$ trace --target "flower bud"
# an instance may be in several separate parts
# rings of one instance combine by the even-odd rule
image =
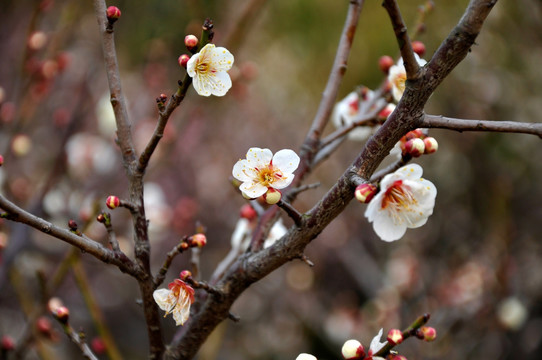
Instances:
[[[121,14],[121,13],[120,9],[114,6],[109,6],[106,11],[106,15],[108,20],[110,23],[111,24],[113,23],[120,18]]]
[[[206,245],[207,241],[206,236],[202,233],[197,233],[199,234],[194,234],[191,238],[191,244],[192,246],[196,246],[200,248]]]
[[[413,41],[412,43],[412,47],[413,51],[421,57],[425,54],[426,48],[423,42],[419,41]]]
[[[296,360],[317,360],[317,358],[310,354],[304,353],[300,353],[296,358]]]
[[[429,342],[433,341],[436,339],[437,335],[436,331],[433,327],[429,327],[423,326],[419,329],[423,335],[423,340]]]
[[[421,129],[415,129],[415,130],[408,132],[405,136],[405,138],[407,141],[412,139],[419,138],[424,138],[425,135]]]
[[[106,200],[106,204],[108,208],[113,209],[117,208],[120,204],[120,199],[116,196],[109,196]]]
[[[2,166],[4,162],[4,159],[2,155],[0,155],[0,166]]]
[[[56,297],[51,297],[53,298],[50,298],[47,304],[48,309],[51,313],[55,313],[57,309],[63,306],[64,306],[62,301],[60,298]]]
[[[405,153],[410,155],[413,157],[418,157],[422,155],[424,153],[425,149],[425,145],[423,140],[418,138],[413,139],[409,140],[404,144],[405,152]]]
[[[396,106],[395,105],[390,103],[391,104],[387,104],[385,108],[380,111],[377,116],[379,118],[377,119],[386,120],[389,116],[394,110]]]
[[[387,55],[383,56],[382,55],[379,59],[378,64],[381,71],[386,74],[388,73],[390,68],[394,65],[394,61],[392,57]]]
[[[180,244],[181,250],[187,250],[190,246],[187,242],[183,242]]]
[[[267,189],[269,190],[262,196],[267,204],[272,205],[278,203],[281,199],[282,195],[280,191],[276,189],[272,188]]]
[[[53,314],[62,324],[66,324],[68,323],[69,315],[69,310],[68,308],[64,306],[59,306],[53,313]]]
[[[167,101],[167,97],[168,98],[166,94],[162,93],[159,96],[159,100],[161,103],[165,103]]]
[[[190,59],[190,56],[186,54],[182,54],[178,59],[178,62],[180,66],[186,69],[187,65],[187,63]]]
[[[29,136],[28,136],[24,134],[18,134],[20,135],[16,135],[12,141],[11,147],[15,155],[20,157],[24,156],[28,154],[32,148],[32,141]]]
[[[256,218],[257,217],[257,213],[254,209],[250,204],[246,204],[242,206],[240,212],[240,217],[248,220],[252,220]]]
[[[51,324],[48,318],[42,316],[37,319],[36,323],[36,327],[39,333],[43,335],[48,337],[51,336],[52,328]]]
[[[41,49],[46,45],[47,41],[47,36],[44,32],[40,31],[35,31],[37,32],[34,32],[29,36],[27,44],[29,49],[32,50],[36,51]]]
[[[97,216],[96,220],[101,223],[105,223],[106,221],[106,219],[103,213],[101,213]]]
[[[351,339],[346,341],[343,345],[341,350],[343,358],[347,360],[352,359],[363,359],[365,356],[365,351],[363,345],[358,341],[354,339]]]
[[[0,348],[5,351],[10,351],[15,349],[15,344],[14,340],[11,336],[7,335],[3,335],[0,344]]]
[[[427,138],[423,139],[425,147],[425,149],[424,153],[426,154],[430,154],[436,152],[438,149],[438,143],[436,139],[432,137],[425,137]]]
[[[190,34],[185,36],[184,43],[188,51],[189,50],[191,52],[197,48],[199,41],[197,37],[193,35]]]
[[[369,183],[365,183],[357,186],[355,190],[355,196],[358,201],[362,203],[369,203],[372,198],[376,195],[377,191],[377,187],[374,185]]]
[[[73,231],[77,230],[78,226],[75,220],[72,219],[68,221],[68,225],[69,229]]]
[[[180,272],[179,278],[184,281],[185,281],[190,277],[192,276],[192,273],[188,270],[184,270]]]
[[[105,353],[106,351],[106,345],[102,338],[100,337],[96,337],[92,339],[91,343],[91,347],[94,353],[98,354],[96,355],[101,355]]]
[[[397,329],[390,329],[387,335],[387,340],[390,344],[395,345],[396,345],[400,344],[403,340],[403,336],[401,330]]]

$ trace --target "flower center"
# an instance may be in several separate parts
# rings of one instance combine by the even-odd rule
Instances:
[[[390,208],[388,209],[393,212],[397,212],[401,210],[410,210],[412,205],[418,203],[414,197],[407,187],[403,185],[403,180],[397,180],[387,189],[384,195],[381,205],[382,209]]]
[[[406,73],[400,73],[399,75],[398,73],[393,82],[396,88],[400,90],[402,92],[404,92],[405,88],[406,77]]]
[[[257,178],[259,183],[267,187],[274,182],[282,177],[282,173],[278,169],[274,169],[272,164],[271,166],[271,163],[270,165],[260,170],[261,169],[256,169],[258,172],[258,176]]]
[[[208,62],[204,61],[200,62],[199,61],[197,65],[196,66],[196,71],[199,73],[204,74],[208,72],[210,66]]]

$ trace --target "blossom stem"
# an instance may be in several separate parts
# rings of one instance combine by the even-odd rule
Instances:
[[[421,316],[420,316],[410,325],[404,330],[402,332],[403,341],[414,334],[416,331],[418,329],[427,323],[431,315],[427,313]],[[385,357],[396,345],[388,342],[373,356]]]
[[[214,287],[207,284],[207,282],[194,280],[192,277],[187,277],[186,281],[189,285],[196,289],[202,289],[209,293],[217,296],[222,297],[224,296],[224,293],[218,289]]]
[[[184,236],[179,242],[172,250],[167,253],[164,263],[160,269],[154,280],[154,285],[155,289],[159,287],[163,282],[170,266],[174,258],[179,254],[183,252],[183,244],[188,238],[188,236]]]
[[[396,36],[408,79],[416,79],[418,76],[419,66],[416,60],[409,37],[407,32],[407,28],[402,18],[399,7],[396,0],[383,0],[383,6],[388,13]]]
[[[283,209],[294,222],[296,226],[300,226],[302,221],[302,214],[295,209],[291,204],[281,199],[276,205]]]

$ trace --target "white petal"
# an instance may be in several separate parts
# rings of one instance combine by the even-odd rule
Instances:
[[[421,166],[417,164],[413,163],[402,167],[395,172],[403,174],[404,178],[407,179],[420,179],[423,174],[423,170]]]
[[[218,71],[225,71],[230,70],[234,62],[234,57],[226,48],[222,47],[216,47],[212,53],[212,58],[213,68]]]
[[[232,175],[238,180],[244,182],[248,181],[252,181],[252,179],[256,178],[257,174],[253,167],[249,166],[249,163],[244,158],[243,160],[239,160],[234,166],[232,171]]]
[[[273,166],[278,168],[285,174],[293,173],[297,168],[299,164],[300,160],[299,156],[292,150],[288,149],[284,149],[279,151],[273,156],[272,161]]]
[[[267,187],[257,182],[243,182],[245,183],[241,184],[239,188],[243,193],[246,196],[253,199],[258,197],[266,193],[268,189]]]
[[[376,212],[373,220],[373,228],[377,235],[384,241],[390,242],[395,241],[399,239],[405,234],[407,227],[407,223],[406,219],[399,218],[399,219],[394,218],[385,210],[381,210]]]
[[[170,309],[172,304],[170,295],[171,291],[167,289],[158,289],[153,292],[153,297],[155,301],[160,308],[161,309],[165,311],[167,311]]]
[[[370,348],[369,348],[372,352],[374,354],[378,352],[381,348],[385,346],[387,342],[382,342],[381,344],[380,339],[381,338],[383,331],[383,329],[380,329],[379,333],[373,338],[370,344]]]
[[[219,96],[224,96],[231,87],[232,83],[231,79],[227,72],[223,71],[219,71],[215,73],[208,74],[208,79],[211,89],[212,95]]]
[[[290,185],[295,177],[295,175],[294,174],[290,174],[284,175],[283,173],[283,177],[279,180],[275,180],[272,184],[269,185],[273,188],[278,189],[282,189]]]
[[[273,157],[271,150],[267,149],[263,149],[255,147],[249,149],[246,155],[246,158],[251,167],[261,167],[268,166],[271,161]]]
[[[195,68],[198,60],[200,56],[200,54],[199,53],[192,56],[191,57],[187,63],[187,67],[186,69],[189,76],[193,78],[196,74]]]
[[[193,86],[197,93],[201,96],[210,96],[212,93],[212,88],[207,80],[207,77],[199,74],[195,73],[196,76],[193,77]]]
[[[177,326],[179,325],[183,325],[188,319],[190,314],[190,304],[191,306],[190,298],[186,292],[185,292],[181,295],[182,297],[178,302],[173,312],[173,317],[175,321]]]

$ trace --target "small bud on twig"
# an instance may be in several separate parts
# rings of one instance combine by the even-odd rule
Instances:
[[[191,35],[185,35],[184,43],[188,51],[194,53],[197,48],[199,42],[198,38],[194,35],[189,34]]]
[[[388,74],[390,68],[394,65],[394,61],[392,57],[387,55],[380,57],[378,63],[380,69],[383,73]]]
[[[106,14],[109,24],[112,25],[120,18],[121,14],[121,13],[120,9],[114,6],[109,6],[106,11]]]
[[[109,196],[106,200],[106,204],[108,208],[113,209],[117,208],[120,204],[120,199],[116,196]]]
[[[190,60],[190,56],[186,54],[182,54],[178,59],[178,62],[180,66],[186,69],[188,61]],[[179,85],[180,87],[180,84]]]
[[[59,322],[63,324],[67,324],[69,319],[69,310],[68,308],[64,306],[59,306],[53,313],[53,314]]]
[[[387,336],[387,341],[393,345],[397,345],[401,343],[403,340],[403,336],[401,330],[397,329],[390,329]]]

